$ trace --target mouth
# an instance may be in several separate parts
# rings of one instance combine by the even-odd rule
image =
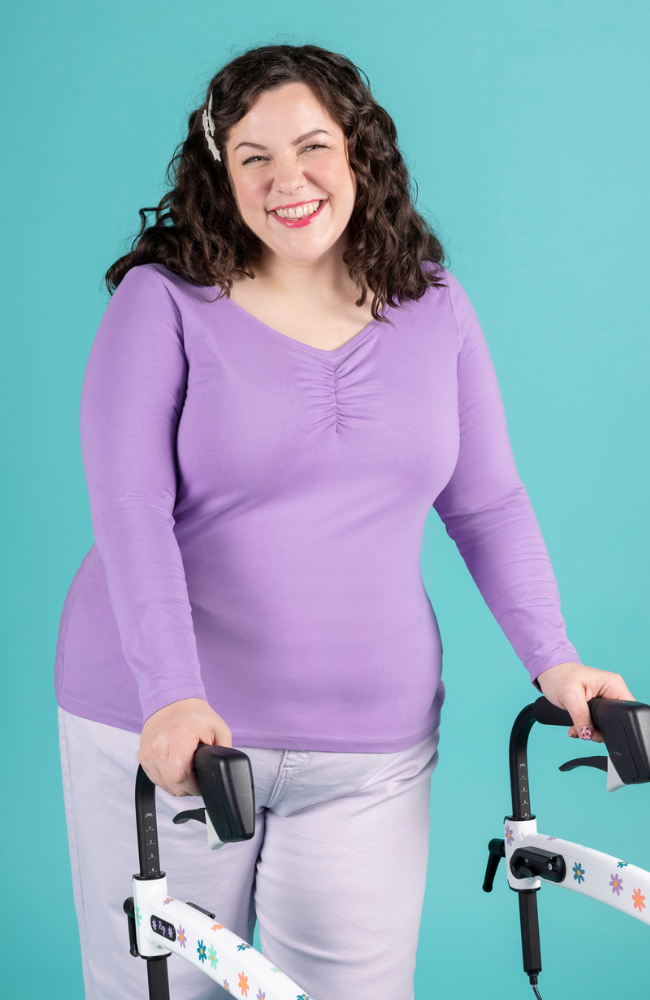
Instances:
[[[281,206],[270,211],[269,215],[273,217],[282,224],[290,228],[297,228],[309,225],[320,213],[327,203],[327,199],[319,199],[287,206]]]

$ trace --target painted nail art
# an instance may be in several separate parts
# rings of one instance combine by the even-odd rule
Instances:
[[[593,736],[593,730],[591,726],[586,726],[581,728],[581,738],[584,740],[591,740]]]

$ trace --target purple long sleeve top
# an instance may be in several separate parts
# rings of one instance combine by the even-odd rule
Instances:
[[[579,660],[566,636],[554,574],[531,504],[516,471],[494,369],[476,314],[458,281],[445,271],[444,287],[430,288],[420,300],[387,312],[392,324],[374,322],[333,352],[307,346],[266,326],[213,289],[194,286],[155,264],[131,269],[108,304],[91,351],[82,392],[81,430],[95,541],[74,579],[64,606],[57,649],[56,686],[59,705],[74,714],[136,732],[153,712],[181,698],[204,697],[232,728],[234,745],[310,750],[389,752],[413,746],[438,726],[444,690],[440,679],[442,652],[436,618],[421,578],[420,557],[424,523],[432,504],[446,525],[484,598],[532,678],[560,662]]]

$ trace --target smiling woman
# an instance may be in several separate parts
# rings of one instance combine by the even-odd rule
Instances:
[[[155,261],[196,284],[216,286],[228,295],[236,278],[258,276],[268,236],[277,238],[273,231],[282,216],[274,212],[319,200],[319,224],[305,241],[285,243],[293,258],[309,260],[328,247],[333,233],[347,237],[335,250],[345,252],[345,273],[361,308],[370,296],[371,315],[381,321],[382,306],[419,298],[427,288],[440,282],[436,266],[443,260],[442,246],[412,204],[409,176],[398,147],[396,128],[388,113],[374,99],[358,68],[344,56],[315,47],[270,46],[249,51],[223,68],[210,82],[205,104],[190,114],[188,134],[169,167],[173,186],[155,209],[141,209],[142,226],[131,252],[118,260],[107,272],[107,286],[113,291],[132,266]],[[209,151],[202,122],[209,108],[212,138],[222,159],[216,165]],[[148,225],[148,213],[154,213],[154,225]],[[435,266],[422,268],[423,261]]]
[[[567,708],[584,738],[592,737],[587,697],[631,697],[620,677],[583,666],[566,635],[556,583],[537,522],[512,456],[496,377],[478,320],[462,287],[442,265],[442,247],[414,206],[393,123],[349,59],[313,46],[276,46],[246,52],[215,75],[170,168],[171,187],[156,209],[144,209],[135,245],[106,274],[113,294],[93,344],[82,395],[82,447],[96,541],[72,583],[62,615],[56,666],[67,813],[88,996],[96,1000],[146,996],[142,974],[118,935],[109,943],[103,930],[110,919],[121,928],[121,903],[131,870],[131,788],[138,760],[160,789],[161,837],[182,893],[213,905],[222,922],[250,943],[257,918],[263,952],[318,1000],[360,1000],[410,1000],[427,864],[430,790],[444,693],[440,634],[420,573],[420,548],[426,518],[433,504],[530,677],[556,705]],[[191,763],[198,743],[240,746],[252,760],[257,811],[255,837],[211,858],[172,822],[176,796],[198,794]],[[190,967],[174,971],[174,1000],[215,996]]]

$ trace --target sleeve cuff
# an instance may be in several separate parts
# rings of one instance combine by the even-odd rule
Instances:
[[[166,689],[149,698],[141,702],[143,717],[143,722],[156,712],[165,707],[178,701],[190,698],[197,698],[207,702],[205,687],[201,684],[195,684],[193,685],[182,685]]]
[[[541,688],[538,682],[539,675],[552,667],[568,662],[581,664],[582,663],[576,651],[571,645],[567,647],[561,647],[543,656],[537,657],[528,665],[531,683],[541,692]]]

